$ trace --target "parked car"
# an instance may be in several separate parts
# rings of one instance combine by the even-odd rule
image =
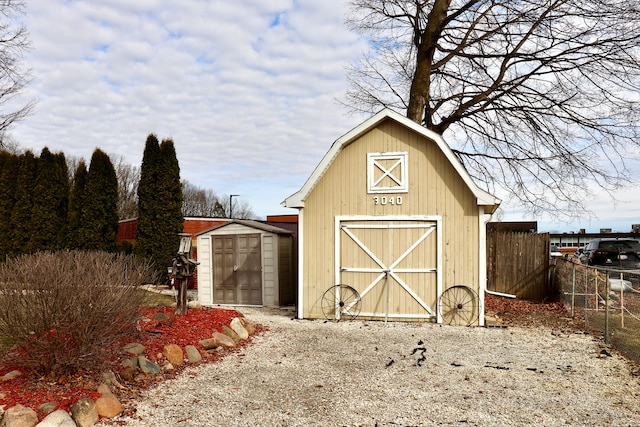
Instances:
[[[590,241],[585,247],[580,256],[581,263],[597,266],[603,266],[626,269],[640,269],[640,241],[629,238],[598,238]]]

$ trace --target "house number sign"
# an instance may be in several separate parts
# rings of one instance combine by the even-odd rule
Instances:
[[[402,205],[403,201],[403,197],[399,195],[397,196],[373,196],[373,199],[374,205]]]

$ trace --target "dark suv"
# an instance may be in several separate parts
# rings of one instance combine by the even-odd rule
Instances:
[[[640,241],[629,238],[598,238],[590,241],[583,251],[580,257],[581,261],[589,265],[604,266],[614,267],[628,269],[640,269]]]

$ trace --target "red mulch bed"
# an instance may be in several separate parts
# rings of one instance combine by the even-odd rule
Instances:
[[[214,363],[222,355],[216,351],[207,352],[199,345],[199,341],[211,337],[213,332],[221,330],[224,325],[228,326],[233,318],[242,316],[236,311],[224,309],[189,309],[185,315],[174,315],[175,307],[159,307],[148,309],[142,309],[142,318],[139,335],[121,343],[138,342],[145,346],[145,357],[154,362],[166,344],[177,344],[183,348],[187,345],[195,345],[204,357],[201,363]],[[19,403],[35,410],[44,403],[56,402],[56,408],[68,411],[75,402],[84,397],[95,400],[101,396],[95,390],[101,381],[100,372],[80,371],[71,376],[55,378],[41,377],[27,372],[18,365],[0,364],[0,376],[16,369],[22,371],[23,375],[11,380],[0,383],[0,407],[7,409]],[[157,375],[140,374],[128,381],[118,378],[126,387],[126,391],[114,390],[122,402],[135,398],[141,390],[153,384],[175,376],[185,368],[184,364],[172,371],[167,371]],[[117,373],[121,370],[120,361],[124,356],[119,349],[115,349],[114,356],[109,363],[111,370]],[[166,314],[170,319],[162,321],[151,320],[158,311]],[[41,420],[46,414],[38,412]],[[240,348],[252,340],[241,343]],[[258,333],[262,330],[258,324]]]

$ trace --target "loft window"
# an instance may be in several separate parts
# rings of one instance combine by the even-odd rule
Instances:
[[[385,153],[367,153],[367,189],[368,193],[407,193],[408,189],[407,152],[389,152]]]

